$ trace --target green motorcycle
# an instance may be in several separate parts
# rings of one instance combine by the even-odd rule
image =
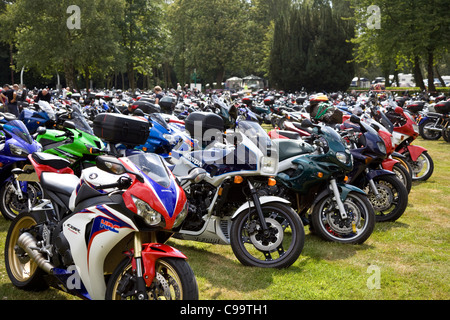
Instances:
[[[278,145],[279,155],[279,165],[276,185],[264,188],[261,192],[290,200],[293,209],[297,211],[302,219],[304,225],[310,225],[311,230],[323,239],[341,243],[361,244],[372,234],[375,224],[375,215],[374,210],[365,192],[357,187],[343,183],[345,176],[353,169],[353,161],[352,156],[345,143],[338,133],[329,126],[321,126],[312,124],[310,120],[303,120],[302,127],[311,132],[311,136],[302,140],[279,139],[272,142]]]
[[[71,162],[71,167],[75,174],[79,176],[84,168],[90,167],[95,164],[95,160],[97,156],[105,154],[105,146],[102,140],[96,136],[81,112],[81,107],[75,103],[70,106],[70,110],[66,116],[63,123],[58,130],[53,129],[39,130],[36,139],[43,147],[43,152],[55,155],[65,159]]]

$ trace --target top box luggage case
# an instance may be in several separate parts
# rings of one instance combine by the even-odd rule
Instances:
[[[118,144],[120,143],[129,146],[137,146],[145,144],[150,134],[150,125],[146,118],[130,116],[119,114],[104,113],[96,116],[94,120],[94,134],[103,140],[110,143]]]

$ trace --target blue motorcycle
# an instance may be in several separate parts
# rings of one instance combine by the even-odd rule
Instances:
[[[9,114],[0,114],[0,143],[0,210],[3,216],[8,220],[12,220],[22,211],[36,204],[42,198],[43,193],[39,183],[35,182],[17,181],[14,174],[14,169],[22,169],[28,162],[28,155],[41,150],[41,145],[33,139],[25,125],[13,115]]]
[[[55,124],[56,118],[56,114],[55,112],[48,102],[44,101],[40,101],[34,104],[35,110],[31,109],[24,109],[19,116],[19,120],[21,120],[25,125],[30,133],[33,134],[36,132],[39,127],[44,127],[51,128]]]

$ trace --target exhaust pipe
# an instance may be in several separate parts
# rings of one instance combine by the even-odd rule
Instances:
[[[24,250],[37,265],[47,273],[51,274],[54,267],[51,263],[47,261],[45,257],[39,252],[32,248],[38,248],[37,241],[30,233],[26,232],[19,237],[17,242],[18,246]]]

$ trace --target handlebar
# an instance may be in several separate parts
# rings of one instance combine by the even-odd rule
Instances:
[[[132,181],[130,178],[126,177],[121,177],[116,183],[104,185],[100,185],[95,187],[96,190],[101,190],[118,188],[122,190],[125,189],[129,188],[131,185]]]

